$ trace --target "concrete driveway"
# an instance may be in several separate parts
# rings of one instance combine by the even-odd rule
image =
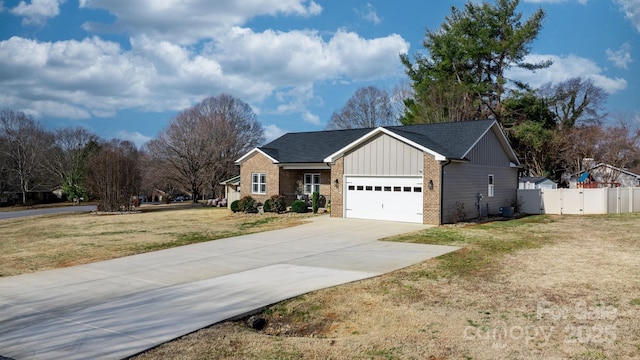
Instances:
[[[271,304],[315,290],[372,277],[456,250],[456,247],[399,243],[376,241],[383,237],[424,229],[426,225],[349,219],[339,219],[321,216],[306,224],[292,228],[213,241],[90,264],[0,279],[0,356],[19,359],[114,359],[127,357],[215,323],[259,309]]]

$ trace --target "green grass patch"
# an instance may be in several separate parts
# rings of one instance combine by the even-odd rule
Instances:
[[[250,222],[246,222],[239,225],[239,229],[242,230],[246,230],[252,228],[270,223],[276,220],[278,218],[274,217],[266,217]]]
[[[372,358],[373,359],[381,359],[392,360],[401,359],[400,352],[398,348],[394,347],[387,349],[375,349],[367,351],[366,354]]]
[[[636,298],[632,299],[629,303],[632,305],[635,305],[640,306],[640,298]]]
[[[462,229],[457,228],[435,227],[420,232],[397,236],[389,238],[383,239],[385,241],[392,241],[424,244],[445,245],[457,245],[465,243],[470,240],[468,234],[463,233]]]
[[[300,297],[285,301],[265,309],[264,313],[266,316],[287,318],[289,322],[298,323],[302,323],[307,322],[317,317],[319,312],[322,308],[320,304],[306,302],[304,296],[300,296]]]
[[[447,245],[462,247],[457,251],[437,258],[437,267],[427,270],[419,270],[409,275],[409,279],[415,280],[425,278],[434,280],[443,277],[461,276],[465,277],[485,275],[489,274],[494,270],[500,258],[504,255],[526,249],[538,248],[550,242],[553,236],[543,231],[536,231],[536,227],[555,221],[547,216],[532,216],[524,218],[463,227],[436,227],[419,232],[386,239],[386,240],[424,244]]]
[[[476,228],[485,229],[503,229],[514,228],[534,224],[546,224],[555,222],[556,221],[547,215],[535,215],[533,216],[528,216],[520,218],[501,221],[494,221],[477,225]]]
[[[598,351],[588,351],[574,356],[572,359],[577,360],[605,360],[609,358],[607,355],[602,352]]]

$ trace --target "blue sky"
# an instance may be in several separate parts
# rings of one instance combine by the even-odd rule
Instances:
[[[135,0],[0,0],[0,109],[22,110],[34,116],[51,129],[68,126],[84,126],[106,139],[114,137],[131,140],[140,145],[157,135],[179,111],[207,97],[225,92],[251,104],[270,140],[285,132],[322,130],[333,112],[342,107],[357,88],[370,85],[389,89],[406,80],[398,55],[423,51],[422,42],[425,30],[438,28],[453,6],[463,7],[465,1],[385,0],[356,1],[306,0]],[[519,9],[526,15],[542,7],[547,14],[542,31],[531,49],[531,59],[554,59],[553,67],[533,74],[514,70],[508,75],[536,86],[580,76],[591,79],[609,94],[607,108],[610,113],[622,113],[639,121],[640,107],[640,0],[522,0]]]

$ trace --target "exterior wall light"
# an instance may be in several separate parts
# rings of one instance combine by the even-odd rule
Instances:
[[[428,188],[429,190],[433,190],[434,187],[433,180],[429,180],[428,184]]]

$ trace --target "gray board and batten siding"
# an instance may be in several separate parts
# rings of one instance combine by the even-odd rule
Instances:
[[[443,190],[444,194],[442,208],[444,222],[449,222],[458,207],[456,203],[463,204],[467,219],[478,216],[477,203],[477,193],[482,194],[481,206],[485,208],[489,204],[489,214],[498,214],[500,207],[511,206],[517,195],[518,169],[512,166],[510,159],[494,131],[488,131],[472,148],[465,158],[469,161],[453,162],[443,167]],[[488,196],[489,175],[493,175],[494,197]]]
[[[381,134],[362,146],[345,155],[344,160],[344,173],[346,176],[353,175],[376,176],[422,176],[423,162],[424,160],[422,151],[416,148],[398,140],[386,134]]]

